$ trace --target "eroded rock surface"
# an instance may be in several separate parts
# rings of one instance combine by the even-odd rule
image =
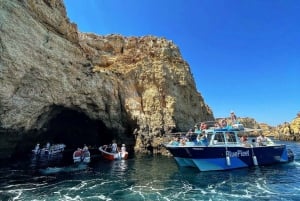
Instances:
[[[171,129],[186,130],[196,122],[213,119],[213,114],[196,88],[189,65],[184,61],[177,46],[169,40],[152,36],[138,37],[125,37],[118,35],[101,36],[93,34],[81,33],[77,30],[77,26],[69,21],[62,0],[0,0],[0,120],[2,149],[13,149],[23,137],[21,133],[42,133],[47,127],[49,121],[65,109],[72,110],[82,113],[92,120],[99,120],[108,131],[104,135],[113,135],[120,143],[125,141],[135,147],[135,151],[142,151],[145,147],[158,146],[164,133]],[[7,130],[13,131],[8,134]],[[33,138],[31,144],[35,143]]]

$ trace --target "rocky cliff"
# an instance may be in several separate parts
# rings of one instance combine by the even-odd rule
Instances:
[[[0,0],[0,133],[1,149],[11,153],[15,151],[25,151],[39,140],[56,142],[61,141],[70,146],[77,146],[83,143],[103,144],[115,139],[120,143],[125,142],[135,147],[135,151],[141,151],[146,148],[156,146],[160,143],[164,133],[171,129],[180,130],[186,130],[196,122],[213,119],[212,112],[196,89],[194,80],[189,66],[183,59],[177,46],[169,40],[152,36],[138,37],[125,37],[118,35],[99,36],[94,34],[80,33],[77,29],[76,24],[70,23],[62,0]]]
[[[273,133],[276,138],[283,140],[287,140],[300,141],[300,112],[298,112],[297,116],[290,122],[285,122],[273,129]]]
[[[258,128],[262,130],[256,133],[255,132],[252,134],[256,135],[260,133],[260,132],[264,134],[266,136],[272,136],[276,138],[276,139],[294,141],[300,141],[300,112],[298,112],[297,116],[290,122],[283,122],[282,124],[275,126],[271,126],[265,123],[258,123],[253,119],[255,123],[256,124],[249,124],[245,127],[256,128]],[[244,125],[247,125],[248,124],[242,121]],[[249,120],[251,120],[251,118],[246,118]]]

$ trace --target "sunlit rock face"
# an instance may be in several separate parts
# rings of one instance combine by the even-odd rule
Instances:
[[[20,140],[26,136],[39,136],[41,140],[48,135],[58,115],[65,116],[61,113],[69,111],[84,115],[91,124],[94,129],[89,133],[81,134],[87,137],[94,136],[100,145],[112,139],[117,139],[118,143],[127,143],[135,147],[135,151],[141,151],[147,147],[151,147],[159,145],[165,132],[172,130],[186,130],[196,122],[213,119],[212,112],[196,89],[194,80],[189,66],[183,59],[177,46],[169,40],[152,36],[138,37],[125,37],[118,35],[99,36],[94,34],[81,33],[77,30],[77,26],[69,21],[62,0],[29,0],[25,1],[13,0],[0,0],[0,120],[2,148],[13,149],[20,144]],[[34,137],[27,146],[31,146],[36,142]],[[7,143],[9,136],[13,138],[13,142]],[[94,126],[95,121],[99,123],[100,127]],[[13,131],[8,135],[7,130]]]
[[[277,126],[274,133],[276,134],[274,135],[280,139],[285,140],[289,140],[300,141],[300,112],[298,112],[296,117],[290,122],[285,122]]]

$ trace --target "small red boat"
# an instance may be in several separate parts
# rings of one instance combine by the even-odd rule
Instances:
[[[99,147],[99,151],[100,151],[103,157],[104,158],[108,160],[126,160],[128,157],[128,152],[127,152],[124,144],[123,143],[121,150],[122,151],[118,151],[114,153],[112,152],[111,151],[111,147],[107,145],[104,145]]]

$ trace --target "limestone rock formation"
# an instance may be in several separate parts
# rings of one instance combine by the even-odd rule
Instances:
[[[77,144],[71,141],[66,145],[77,146],[79,142],[83,143],[82,139],[93,138],[96,144],[107,143],[113,139],[117,139],[119,143],[124,142],[135,147],[135,151],[140,151],[148,147],[158,146],[164,133],[170,129],[185,130],[196,122],[213,119],[213,114],[196,88],[189,65],[184,61],[177,46],[169,40],[152,36],[138,37],[125,37],[118,35],[101,36],[89,33],[81,33],[77,30],[77,26],[69,21],[62,0],[0,0],[0,133],[1,148],[12,152],[18,148],[23,151],[34,144],[38,140],[69,140],[74,137],[78,138]],[[93,132],[81,131],[82,136],[78,136],[75,126],[89,120],[91,127],[95,128]],[[77,114],[83,116],[75,124],[70,116]],[[59,124],[54,131],[50,129]],[[62,133],[59,129],[64,129]]]
[[[275,128],[265,123],[259,123],[260,130],[261,128],[262,130],[262,134],[266,136],[274,136],[274,132]]]
[[[279,139],[284,140],[289,140],[300,141],[300,112],[298,112],[297,116],[290,122],[285,122],[282,124],[277,126],[274,132],[275,136]]]

